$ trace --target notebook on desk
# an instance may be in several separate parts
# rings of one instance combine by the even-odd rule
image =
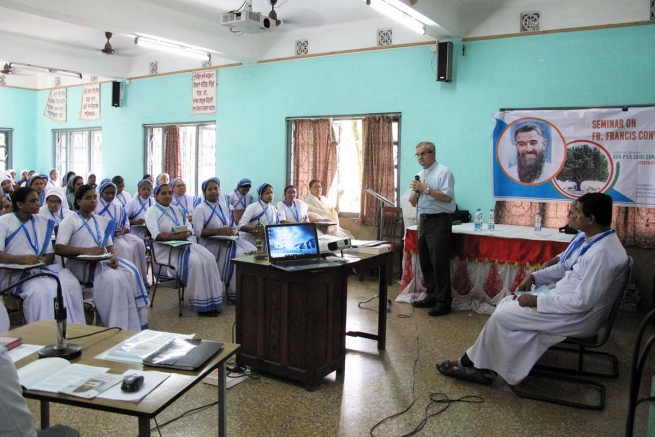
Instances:
[[[267,244],[269,261],[274,267],[288,271],[295,271],[338,266],[339,264],[322,259],[320,256],[316,226],[314,223],[293,223],[289,224],[284,224],[270,225],[266,226],[266,240]]]

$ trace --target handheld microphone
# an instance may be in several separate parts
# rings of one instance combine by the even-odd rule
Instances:
[[[414,180],[416,181],[420,181],[420,177],[417,175],[416,174]],[[420,191],[419,190],[415,190],[415,192],[418,194],[416,195],[420,195]]]

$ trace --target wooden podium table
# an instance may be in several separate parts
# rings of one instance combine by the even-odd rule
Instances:
[[[236,265],[236,340],[241,346],[236,363],[304,382],[307,389],[312,389],[327,375],[334,371],[343,372],[345,361],[345,335],[356,336],[376,340],[380,349],[384,349],[386,344],[386,317],[387,295],[386,271],[387,259],[393,253],[389,252],[380,255],[352,254],[360,258],[336,267],[296,272],[287,272],[274,267],[266,260],[255,261],[251,255],[232,260]],[[379,270],[379,313],[377,334],[361,332],[346,332],[347,292],[347,280],[353,268],[357,271]]]
[[[97,398],[87,399],[62,394],[27,390],[23,392],[24,397],[39,400],[41,405],[41,429],[49,427],[49,402],[57,403],[138,417],[139,437],[151,436],[150,421],[177,399],[201,381],[215,369],[219,367],[218,390],[218,434],[222,437],[227,435],[227,417],[225,367],[225,362],[239,350],[239,344],[225,344],[225,348],[207,362],[203,368],[196,372],[146,367],[145,370],[155,370],[171,373],[171,376],[138,403]],[[144,370],[144,365],[96,359],[95,356],[136,334],[136,332],[112,330],[95,335],[70,341],[81,346],[83,351],[82,356],[71,361],[72,363],[111,368],[109,373],[120,374],[129,369]],[[56,322],[42,320],[12,330],[3,335],[22,337],[24,344],[52,344],[55,340]],[[68,337],[74,337],[101,331],[106,328],[92,326],[68,324]],[[20,368],[37,359],[37,354],[35,353],[18,361],[15,367]]]

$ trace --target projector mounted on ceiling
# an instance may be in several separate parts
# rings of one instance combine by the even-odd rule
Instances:
[[[220,25],[227,27],[233,32],[258,33],[273,30],[277,25],[277,21],[267,16],[257,12],[253,12],[251,0],[246,0],[244,10],[232,11],[221,15]]]

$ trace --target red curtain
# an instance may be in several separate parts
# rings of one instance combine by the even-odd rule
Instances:
[[[321,180],[324,196],[328,193],[337,170],[337,149],[338,143],[334,139],[330,119],[300,119],[293,121],[293,184],[298,187],[298,197],[304,199],[309,193],[309,182],[314,179]]]
[[[497,201],[495,207],[495,217],[496,223],[524,226],[533,226],[536,211],[540,211],[542,215],[542,226],[552,228],[558,228],[564,226],[568,223],[568,211],[571,203],[552,203]],[[624,247],[634,246],[642,248],[655,248],[655,209],[638,207],[614,207],[612,225]]]
[[[393,135],[392,126],[392,117],[388,115],[376,115],[363,118],[362,131],[362,189],[370,189],[390,200],[395,200],[394,183]],[[379,222],[380,201],[362,192],[360,203],[359,225],[376,226]]]
[[[179,125],[169,125],[164,127],[165,139],[164,172],[169,174],[171,179],[182,176],[182,170],[179,130]]]

